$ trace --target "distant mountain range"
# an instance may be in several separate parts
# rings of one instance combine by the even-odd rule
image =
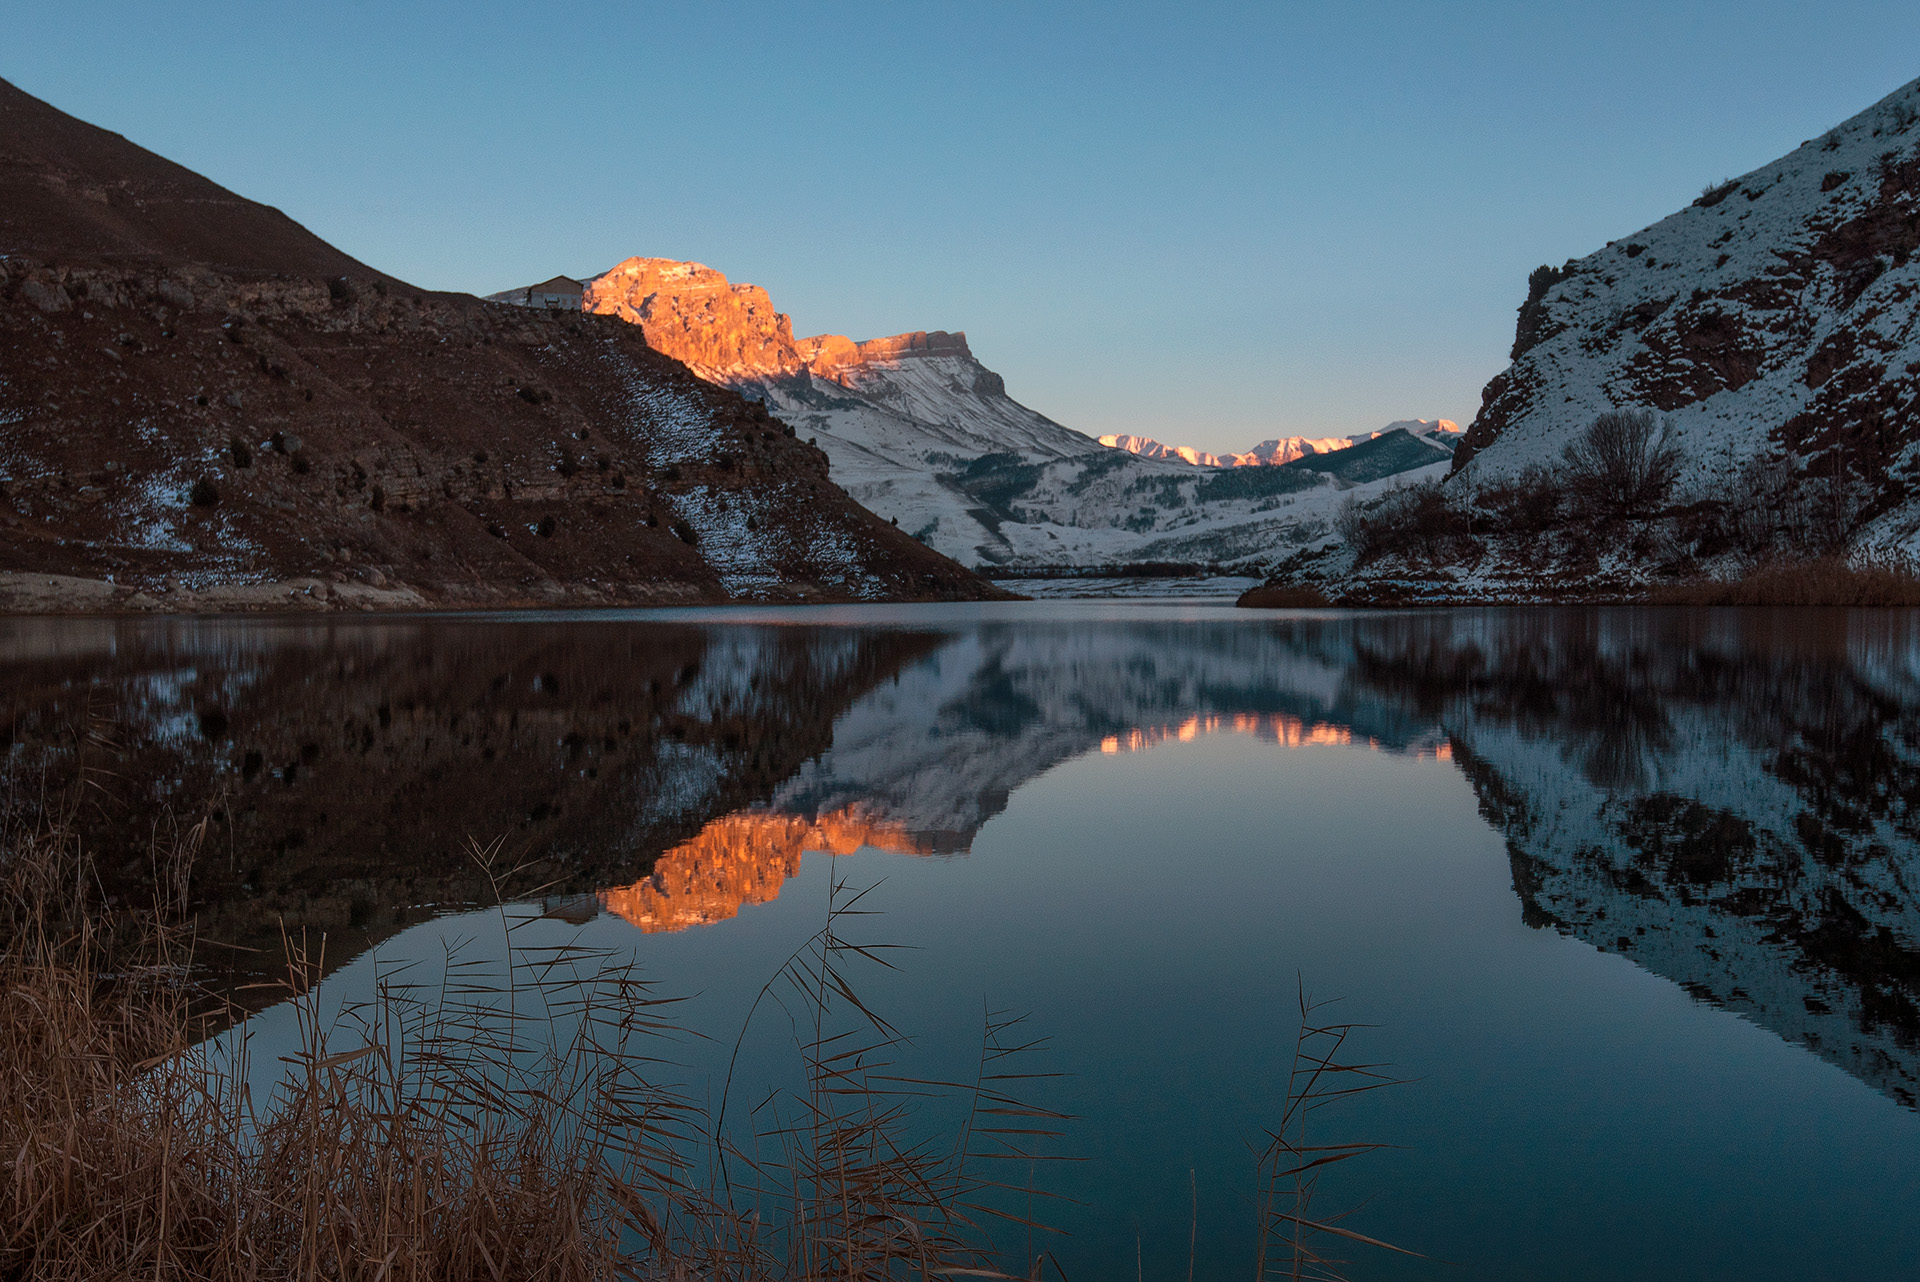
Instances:
[[[1128,435],[1103,435],[1096,438],[1101,445],[1149,458],[1175,460],[1196,466],[1223,467],[1284,465],[1310,455],[1328,453],[1355,445],[1395,431],[1426,437],[1451,447],[1461,430],[1458,425],[1448,420],[1414,420],[1395,421],[1379,431],[1324,438],[1293,436],[1262,441],[1244,453],[1215,454],[1186,446],[1169,446],[1151,438]]]
[[[737,393],[701,380],[623,323],[570,310],[528,310],[420,290],[353,260],[284,216],[0,82],[0,610],[403,608],[984,597],[999,590],[864,511],[827,477],[827,458]]]
[[[830,457],[833,478],[861,503],[951,558],[985,567],[1098,566],[1143,562],[1261,565],[1328,536],[1332,513],[1355,485],[1372,494],[1391,476],[1444,464],[1451,456],[1455,425],[1413,419],[1354,437],[1267,442],[1246,455],[1219,458],[1129,438],[1088,438],[1011,399],[1001,376],[979,363],[962,332],[920,331],[860,342],[838,335],[799,337],[762,287],[734,283],[704,264],[635,257],[583,282],[551,281],[490,296],[523,306],[568,306],[575,288],[582,308],[639,325],[648,342],[703,376],[759,401]],[[1285,465],[1389,434],[1418,448],[1382,448],[1346,467],[1314,467],[1258,478],[1223,480],[1213,470],[1256,462]]]

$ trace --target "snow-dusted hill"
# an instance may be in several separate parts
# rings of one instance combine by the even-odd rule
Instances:
[[[1488,384],[1443,493],[1450,520],[1433,504],[1413,536],[1326,558],[1312,573],[1336,595],[1467,598],[1632,594],[1666,578],[1725,577],[1781,557],[1920,551],[1920,267],[1920,82],[1915,82],[1767,166],[1710,187],[1685,209],[1583,257],[1533,272],[1518,318],[1511,365]],[[1682,455],[1677,482],[1659,503],[1631,514],[1584,512],[1571,492],[1565,453],[1605,411],[1649,411]]]
[[[1520,318],[1511,367],[1491,382],[1459,457],[1477,478],[1513,472],[1531,462],[1554,462],[1568,438],[1601,411],[1622,406],[1648,407],[1664,414],[1689,454],[1695,479],[1719,476],[1755,453],[1782,450],[1793,466],[1819,471],[1835,462],[1901,505],[1920,433],[1920,317],[1914,302],[1920,281],[1920,82],[1916,82],[1764,168],[1710,188],[1688,208],[1559,269],[1536,272]],[[1920,513],[1900,513],[1884,532],[1909,542],[1920,527]]]
[[[695,373],[755,398],[829,456],[832,479],[866,507],[963,564],[990,566],[1099,566],[1147,560],[1262,565],[1328,536],[1333,513],[1355,484],[1368,494],[1385,488],[1383,460],[1394,459],[1393,471],[1434,471],[1450,457],[1453,424],[1412,420],[1353,437],[1276,440],[1196,469],[1179,450],[1158,457],[1110,448],[1012,400],[1001,377],[975,359],[964,333],[918,332],[858,342],[838,335],[795,338],[789,316],[776,311],[767,292],[697,263],[635,257],[584,283],[582,307],[640,325],[650,345],[685,362]],[[1431,450],[1384,450],[1360,476],[1341,468],[1262,468],[1259,479],[1222,479],[1214,468],[1311,462],[1321,454],[1385,436],[1423,441]],[[497,297],[512,302],[528,291],[512,291]]]

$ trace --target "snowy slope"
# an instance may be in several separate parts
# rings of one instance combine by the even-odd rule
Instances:
[[[954,560],[977,566],[1102,566],[1144,560],[1262,565],[1328,536],[1332,513],[1352,484],[1378,482],[1378,471],[1353,478],[1338,469],[1223,483],[1176,451],[1164,459],[1111,449],[1024,406],[1008,395],[1002,378],[975,359],[963,332],[923,331],[857,342],[839,335],[794,337],[790,317],[777,311],[766,291],[697,263],[634,257],[585,283],[582,306],[641,326],[650,345],[681,360],[698,374],[765,403],[771,413],[828,454],[832,479],[864,506]],[[1385,435],[1418,436],[1434,445],[1432,464],[1420,451],[1394,454],[1403,470],[1433,472],[1453,443],[1451,423],[1411,420],[1352,437],[1268,441],[1222,465],[1286,464]],[[703,535],[741,530],[744,519],[683,505]],[[735,575],[750,586],[761,572],[744,562]]]
[[[1707,191],[1687,208],[1562,268],[1536,271],[1520,317],[1511,366],[1492,381],[1457,457],[1474,482],[1484,483],[1515,475],[1529,463],[1556,464],[1566,443],[1602,410],[1640,406],[1662,412],[1690,457],[1683,488],[1705,493],[1732,482],[1742,463],[1759,454],[1824,477],[1837,468],[1871,489],[1879,520],[1861,537],[1870,542],[1920,549],[1920,510],[1905,495],[1920,457],[1920,318],[1914,302],[1920,279],[1920,82],[1915,82],[1779,160]]]

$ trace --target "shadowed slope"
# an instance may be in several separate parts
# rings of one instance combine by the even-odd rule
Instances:
[[[580,605],[734,600],[970,598],[1003,594],[864,511],[826,477],[826,458],[759,406],[700,380],[619,320],[495,306],[464,295],[425,293],[366,268],[286,218],[0,82],[0,610],[55,610]]]

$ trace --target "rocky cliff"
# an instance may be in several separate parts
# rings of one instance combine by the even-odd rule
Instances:
[[[1630,598],[1673,580],[1734,577],[1781,558],[1920,554],[1920,505],[1912,492],[1920,455],[1920,85],[1917,81],[1765,167],[1710,186],[1686,208],[1583,257],[1534,271],[1519,311],[1509,367],[1488,383],[1445,486],[1415,501],[1357,514],[1340,546],[1290,567],[1285,577],[1358,600]],[[1650,415],[1649,450],[1672,463],[1661,481],[1625,502],[1569,455],[1601,416],[1617,410]]]
[[[1512,472],[1533,461],[1554,462],[1567,437],[1607,409],[1644,406],[1666,416],[1700,476],[1759,453],[1820,476],[1837,467],[1869,488],[1882,510],[1901,503],[1920,431],[1920,334],[1914,302],[1920,281],[1920,82],[1916,82],[1762,169],[1711,186],[1689,207],[1591,254],[1535,273],[1520,312],[1510,367],[1489,383],[1456,465],[1484,478]]]
[[[635,257],[587,283],[583,307],[639,325],[650,343],[762,403],[828,454],[834,479],[862,503],[941,552],[969,564],[1015,568],[1112,565],[1129,562],[1262,563],[1326,534],[1329,518],[1351,482],[1335,472],[1293,474],[1220,483],[1176,449],[1114,450],[1056,423],[1008,397],[1003,379],[975,359],[963,332],[923,331],[860,342],[838,335],[795,338],[790,320],[758,285],[735,284],[705,265]],[[1266,442],[1240,461],[1287,464],[1309,451],[1300,440]],[[1444,450],[1400,458],[1407,468],[1444,462]]]
[[[982,596],[995,590],[860,508],[827,478],[827,459],[759,405],[701,380],[617,321],[571,312],[544,313],[420,291],[352,260],[285,217],[0,82],[0,607],[16,609],[370,608]]]

